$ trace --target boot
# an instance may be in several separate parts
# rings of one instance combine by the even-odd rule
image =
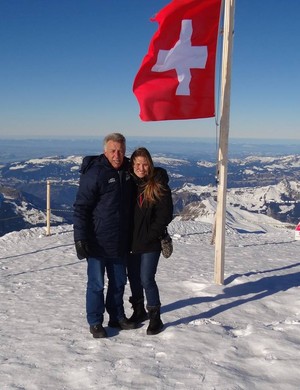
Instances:
[[[133,312],[132,316],[128,319],[128,321],[136,323],[140,323],[148,319],[148,315],[144,307],[144,298],[139,298],[141,299],[136,300],[132,297],[130,297],[128,301],[132,304]]]
[[[130,320],[125,317],[121,319],[116,321],[112,320],[109,320],[108,325],[110,327],[114,328],[118,328],[122,330],[127,330],[136,329],[137,327],[137,323],[129,321]]]
[[[149,315],[150,322],[148,327],[147,330],[147,335],[155,335],[161,332],[164,326],[162,321],[160,317],[160,306],[153,306],[151,307],[147,306],[147,308]]]
[[[90,332],[93,336],[95,338],[103,338],[107,337],[107,333],[105,329],[103,328],[102,324],[99,324],[95,325],[91,325],[90,328]]]

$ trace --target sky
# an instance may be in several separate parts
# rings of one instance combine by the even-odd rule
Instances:
[[[142,122],[139,117],[139,107],[132,90],[133,80],[147,51],[151,39],[157,28],[157,23],[149,20],[155,13],[168,4],[168,0],[107,0],[0,0],[0,50],[1,54],[0,75],[0,137],[28,138],[35,137],[89,137],[102,136],[114,130],[128,136],[143,135],[147,136],[216,137],[216,118],[179,121]],[[234,44],[232,63],[230,126],[229,136],[234,138],[299,139],[300,122],[298,114],[300,103],[299,87],[300,49],[299,21],[300,5],[299,0],[236,0]]]
[[[174,250],[170,259],[160,258],[157,277],[162,303],[162,319],[165,325],[164,330],[156,336],[146,336],[147,320],[136,330],[120,331],[107,327],[108,318],[105,313],[104,325],[109,338],[95,340],[89,332],[85,317],[86,260],[77,260],[74,249],[72,226],[62,225],[51,228],[51,236],[46,236],[44,227],[12,232],[0,238],[0,329],[0,376],[1,390],[21,389],[26,390],[100,390],[139,390],[143,389],[166,390],[295,390],[299,388],[300,374],[300,309],[299,290],[300,268],[299,255],[300,241],[295,239],[294,231],[263,215],[252,213],[251,223],[248,219],[249,233],[245,228],[245,219],[235,219],[236,229],[226,228],[225,284],[221,285],[214,284],[214,247],[210,244],[212,233],[211,224],[198,221],[172,221],[168,228],[173,239]],[[133,312],[128,301],[131,292],[127,284],[124,297],[125,311],[128,316]],[[243,222],[244,233],[239,233],[239,222]],[[250,233],[258,224],[261,233]]]

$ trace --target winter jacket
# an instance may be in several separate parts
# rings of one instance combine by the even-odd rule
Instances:
[[[141,253],[152,252],[161,250],[161,245],[160,240],[165,235],[167,226],[172,221],[173,215],[173,205],[170,187],[168,185],[169,178],[165,169],[161,168],[155,168],[155,180],[159,180],[164,186],[165,190],[160,200],[150,205],[145,205],[145,202],[140,205],[140,196],[143,190],[143,180],[136,177],[135,178],[137,185],[137,191],[134,209],[134,224],[132,244],[132,253]]]
[[[74,205],[74,241],[88,241],[89,252],[89,256],[98,258],[100,257],[113,258],[124,256],[130,249],[132,221],[132,201],[134,185],[132,178],[128,171],[129,160],[125,157],[122,167],[118,170],[112,167],[107,158],[103,154],[99,156],[88,156],[84,158],[82,163],[79,187]]]

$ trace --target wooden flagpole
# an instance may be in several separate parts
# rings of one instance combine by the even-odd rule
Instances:
[[[47,188],[46,205],[46,235],[49,236],[50,236],[50,218],[51,214],[50,201],[50,184],[51,184],[49,180],[47,180]]]
[[[233,43],[234,21],[234,16],[235,0],[225,0],[224,15],[224,27],[223,40],[222,59],[221,82],[221,105],[220,128],[220,132],[218,158],[218,170],[219,174],[218,178],[217,207],[215,221],[215,268],[214,281],[218,284],[224,284],[225,241],[226,202],[227,182],[228,148],[229,123],[230,113],[230,100],[231,78],[231,64]]]

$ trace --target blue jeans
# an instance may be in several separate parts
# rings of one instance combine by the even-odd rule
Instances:
[[[161,306],[159,292],[157,284],[155,280],[155,276],[157,269],[159,259],[160,255],[160,251],[156,251],[154,252],[145,253],[139,254],[133,254],[129,257],[127,266],[128,272],[128,277],[130,285],[132,296],[133,301],[137,301],[144,297],[143,290],[144,288],[148,307]]]
[[[87,274],[86,305],[87,321],[89,325],[103,324],[105,307],[109,315],[111,321],[118,321],[125,317],[123,297],[127,279],[126,274],[126,258],[102,258],[98,259],[94,258],[87,258]],[[106,301],[104,298],[104,280],[105,270],[107,271],[108,285],[106,297]]]

